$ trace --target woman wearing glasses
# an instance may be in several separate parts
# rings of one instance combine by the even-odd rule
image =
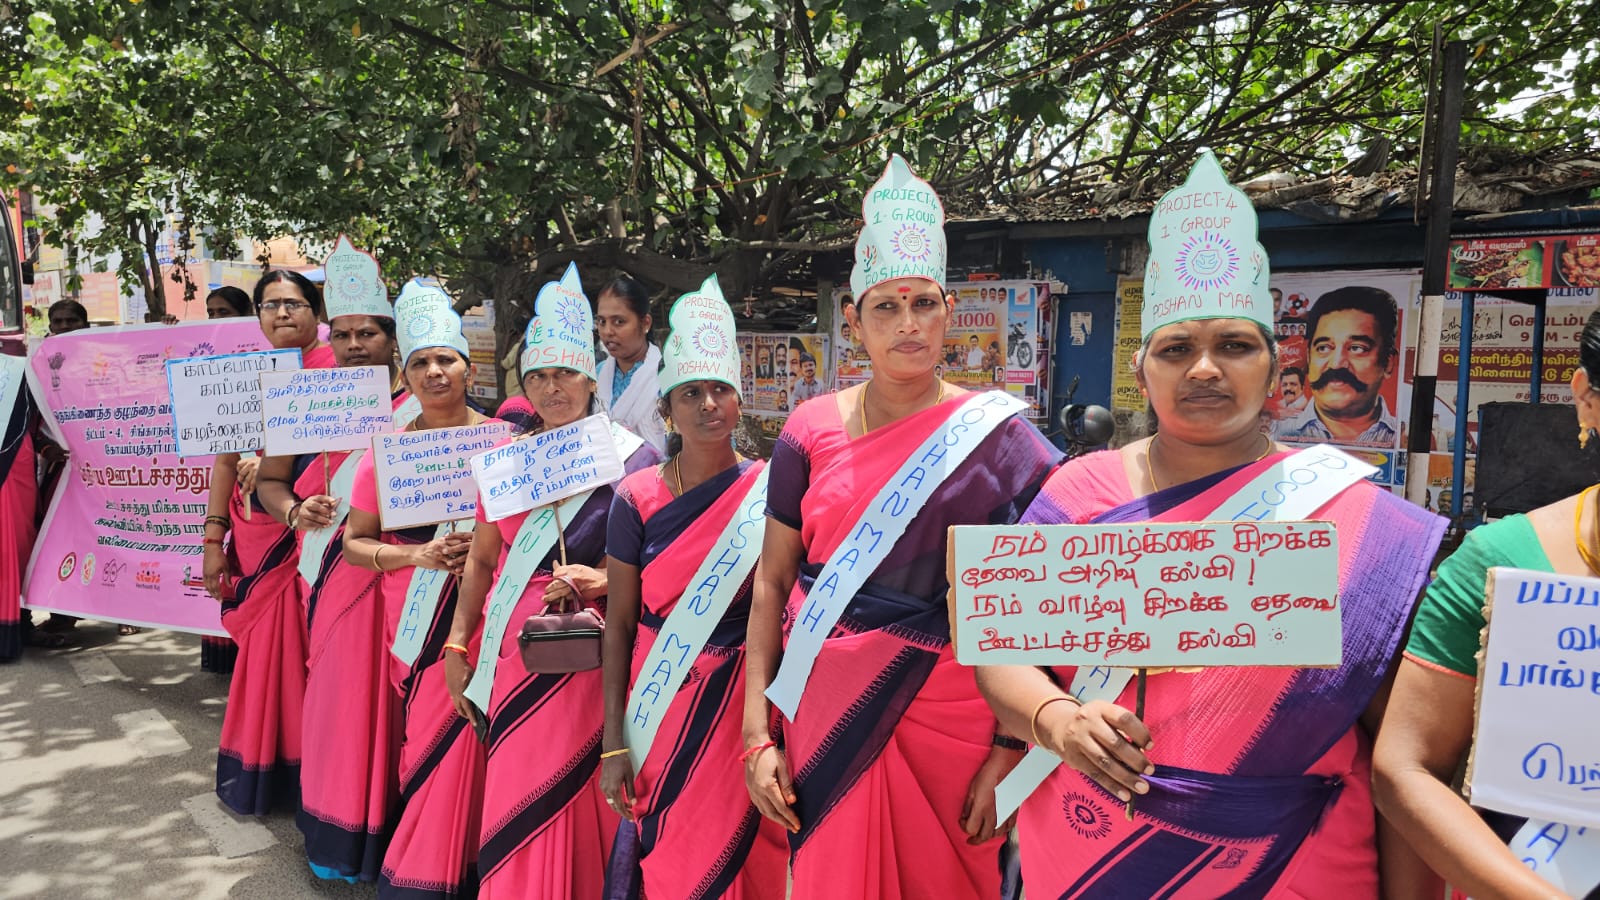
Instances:
[[[220,738],[217,774],[217,795],[231,810],[244,815],[265,815],[276,806],[296,803],[301,752],[300,727],[304,691],[307,634],[295,531],[270,517],[255,495],[258,458],[222,453],[214,461],[204,540],[204,578],[207,591],[222,604],[222,624],[239,647]],[[331,368],[337,363],[331,347],[319,339],[318,324],[323,312],[321,292],[299,273],[279,269],[262,276],[253,295],[262,332],[274,349],[300,349],[304,368]]]

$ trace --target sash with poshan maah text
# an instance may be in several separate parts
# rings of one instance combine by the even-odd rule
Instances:
[[[1377,473],[1378,469],[1326,444],[1319,444],[1291,454],[1266,469],[1221,503],[1204,520],[1209,521],[1296,521],[1305,519],[1347,489]],[[1004,822],[1034,792],[1063,761],[1051,751],[1034,745],[1016,767],[996,786],[997,820]],[[1084,703],[1099,700],[1114,702],[1135,675],[1135,668],[1096,666],[1078,668],[1068,692]]]
[[[306,530],[303,536],[298,571],[308,585],[315,586],[325,552],[348,514],[350,508],[349,499],[353,490],[355,470],[366,450],[356,450],[348,454],[332,476],[329,486],[330,493],[337,501],[337,507],[329,525],[324,528]],[[409,395],[393,412],[393,421],[397,430],[404,430],[421,412],[420,401],[413,395]]]
[[[513,543],[501,572],[489,594],[483,612],[483,636],[472,678],[463,694],[480,710],[487,713],[502,642],[510,617],[541,562],[555,545],[559,535],[558,520],[563,525],[573,522],[577,514],[594,492],[595,488],[552,505],[536,509],[528,514]],[[643,446],[644,440],[613,421],[608,424],[619,456],[624,462]]]
[[[781,665],[765,695],[793,721],[804,689],[823,643],[852,599],[888,555],[937,488],[1001,423],[1029,407],[1025,402],[1000,390],[969,395],[931,436],[918,447],[875,496],[846,539],[839,545],[811,588],[790,633]]]
[[[635,771],[639,771],[649,754],[666,711],[676,694],[685,684],[685,668],[697,658],[757,563],[763,542],[769,468],[763,467],[689,582],[687,588],[665,620],[645,658],[625,709],[624,728],[625,739]]]

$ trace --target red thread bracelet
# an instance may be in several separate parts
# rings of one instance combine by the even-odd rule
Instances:
[[[203,539],[203,545],[211,545],[224,546],[224,539],[207,537]]]
[[[772,741],[768,741],[748,749],[740,755],[739,760],[742,763],[747,762],[753,757],[766,749],[775,747],[776,743]]]

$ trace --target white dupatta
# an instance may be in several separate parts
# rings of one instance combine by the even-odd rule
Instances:
[[[608,358],[598,370],[597,393],[601,406],[613,420],[644,439],[664,456],[666,428],[658,410],[658,376],[661,358],[660,352],[654,344],[647,344],[647,354],[636,366],[638,368],[614,406],[610,401],[616,368],[615,358]]]

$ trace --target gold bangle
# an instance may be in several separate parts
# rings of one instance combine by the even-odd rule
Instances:
[[[1065,701],[1079,706],[1083,705],[1077,698],[1069,694],[1063,694],[1044,698],[1035,708],[1030,718],[1030,732],[1035,746],[1044,746],[1037,733],[1037,724],[1040,713],[1048,706],[1054,703]]]
[[[447,643],[442,646],[442,651],[449,652],[454,652],[460,654],[465,659],[470,659],[470,651],[466,646],[454,643]]]
[[[603,760],[629,754],[630,752],[629,748],[624,747],[618,749],[602,753],[599,758]]]
[[[381,553],[387,547],[380,542],[374,552],[371,560],[372,564],[377,571],[385,574],[387,570],[383,568],[380,561]]]

